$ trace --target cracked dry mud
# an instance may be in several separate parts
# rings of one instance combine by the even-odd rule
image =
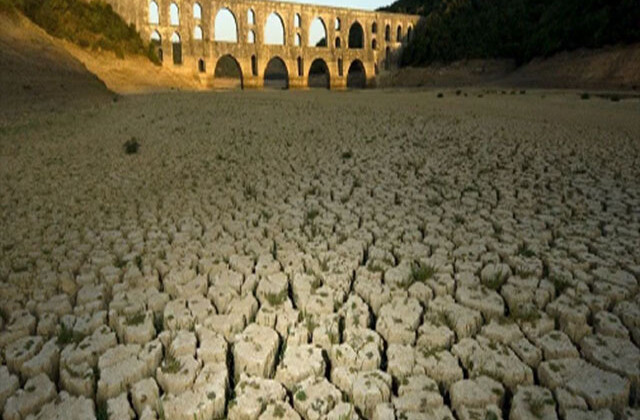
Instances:
[[[0,129],[0,211],[2,218],[0,269],[0,411],[4,420],[39,419],[306,419],[462,419],[639,419],[640,387],[640,122],[638,101],[581,101],[576,94],[546,93],[466,95],[381,91],[354,93],[253,92],[220,94],[176,93],[126,97],[98,108],[32,114]],[[126,155],[121,145],[133,136],[142,144],[137,154]]]

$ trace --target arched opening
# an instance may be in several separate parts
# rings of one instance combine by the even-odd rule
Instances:
[[[334,27],[336,31],[342,30],[341,29],[341,22],[340,18],[336,18],[335,21],[335,25]]]
[[[178,6],[174,3],[170,3],[170,25],[175,26],[179,26],[179,10]]]
[[[397,42],[402,42],[402,27],[400,24],[397,28],[396,39]]]
[[[389,70],[390,68],[391,55],[390,51],[390,47],[386,47],[385,53],[384,66],[385,70]]]
[[[162,62],[163,58],[162,45],[161,47],[162,41],[161,36],[158,31],[153,31],[150,37],[150,41],[152,45],[159,60]]]
[[[304,76],[303,60],[302,57],[298,57],[297,60],[297,64],[298,76],[300,77]]]
[[[354,22],[351,27],[349,31],[348,48],[353,49],[360,49],[364,48],[364,32],[362,27],[359,22]]]
[[[366,86],[366,74],[363,63],[359,60],[355,59],[351,64],[348,71],[347,78],[347,87],[357,89],[364,89]]]
[[[339,77],[343,77],[344,73],[343,59],[339,57],[337,65],[338,67],[338,73]]]
[[[377,22],[373,22],[372,25],[372,26],[371,30],[372,34],[377,34],[378,30],[378,27]]]
[[[285,29],[283,21],[279,14],[273,11],[268,17],[266,21],[264,37],[265,43],[267,45],[285,45]]]
[[[250,44],[254,44],[255,42],[255,33],[253,30],[249,30],[247,38],[247,42]]]
[[[300,15],[296,13],[294,17],[294,27],[296,28],[300,28],[301,26],[301,19]]]
[[[226,8],[221,8],[216,15],[214,23],[214,40],[218,42],[225,42],[238,43],[238,38],[237,23],[235,17],[231,11]]]
[[[335,47],[339,49],[340,47],[341,49],[341,39],[340,37],[336,37],[335,43]]]
[[[149,23],[152,24],[159,24],[159,10],[158,5],[155,1],[151,1],[149,4]]]
[[[317,16],[312,22],[310,27],[309,34],[309,46],[314,47],[327,47],[327,32],[326,27],[322,19]]]
[[[200,58],[198,61],[198,69],[200,73],[205,73],[206,71],[206,65],[204,59]]]
[[[329,69],[326,63],[323,59],[317,58],[319,59],[314,60],[309,70],[308,80],[308,84],[309,88],[321,88],[330,89],[330,74]]]
[[[301,41],[301,36],[300,34],[296,34],[295,36],[294,45],[299,47],[300,45],[301,47],[302,39]]]
[[[410,26],[407,31],[407,41],[410,42],[412,38],[412,32],[413,28]]]
[[[178,33],[174,32],[171,38],[172,48],[172,53],[173,61],[174,65],[181,65],[182,63],[182,58],[181,39]]]
[[[194,19],[196,19],[200,20],[202,17],[202,8],[200,4],[198,3],[194,3],[193,8],[193,15]]]
[[[218,60],[214,73],[214,87],[225,89],[243,89],[243,77],[241,67],[235,58],[230,55],[225,55]]]
[[[255,23],[255,12],[251,9],[249,9],[247,13],[247,21],[249,25],[254,25]]]
[[[281,89],[288,89],[289,83],[288,71],[286,65],[282,59],[278,57],[273,57],[268,63],[264,72],[264,88]]]
[[[385,40],[386,42],[390,42],[391,40],[391,30],[390,25],[386,25],[385,32]]]
[[[373,50],[377,50],[378,46],[377,44],[377,40],[375,39],[373,39],[372,42],[372,48]]]
[[[254,55],[252,55],[251,60],[251,68],[252,74],[253,76],[257,76],[258,74],[257,57]]]
[[[196,25],[194,29],[194,40],[201,41],[203,38],[203,32],[202,28],[198,25]]]

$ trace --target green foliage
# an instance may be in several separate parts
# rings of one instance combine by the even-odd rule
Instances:
[[[411,275],[413,282],[424,282],[430,279],[434,276],[436,272],[436,268],[432,265],[426,264],[419,262],[415,262],[411,268]]]
[[[498,420],[498,416],[495,412],[491,411],[487,411],[485,418],[485,420]]]
[[[10,323],[11,317],[9,313],[6,309],[7,308],[0,307],[0,317],[4,322],[6,324]]]
[[[626,44],[640,41],[640,2],[633,0],[622,0],[613,2],[605,0],[494,0],[490,1],[476,0],[399,0],[383,10],[398,12],[422,14],[424,18],[414,30],[412,39],[403,52],[401,65],[423,65],[436,61],[448,62],[461,59],[480,58],[514,58],[520,64],[538,56],[547,56],[562,51],[583,48],[595,48],[618,43]]]
[[[300,401],[304,402],[307,398],[306,392],[304,390],[300,390],[295,394],[295,398]]]
[[[564,293],[564,291],[571,287],[571,283],[567,280],[563,278],[557,276],[553,276],[548,279],[553,283],[555,289],[558,296]]]
[[[530,249],[526,243],[523,243],[519,245],[517,250],[518,254],[519,255],[526,258],[531,258],[536,256],[534,255],[536,255],[534,251]]]
[[[404,280],[398,283],[398,287],[406,290],[410,287],[415,283],[423,283],[432,278],[436,272],[435,266],[424,264],[418,261],[411,264],[411,272],[409,276]]]
[[[272,293],[274,292],[266,293],[265,298],[270,305],[273,306],[279,306],[281,305],[287,300],[288,296],[288,291],[285,289],[278,293]]]
[[[258,192],[255,186],[254,186],[250,184],[245,184],[244,187],[244,195],[245,199],[250,200],[254,200],[257,198]]]
[[[146,314],[145,313],[141,311],[131,315],[126,316],[126,325],[131,326],[136,326],[140,325],[144,322],[146,318]]]
[[[107,405],[106,401],[98,404],[96,412],[96,419],[99,420],[108,420],[109,417],[107,409]]]
[[[311,209],[306,212],[305,217],[305,221],[304,219],[305,224],[308,224],[313,223],[320,213],[318,209]]]
[[[315,321],[314,322],[313,315],[305,313],[303,316],[304,316],[304,324],[307,330],[311,335],[318,326],[318,325]]]
[[[26,16],[53,36],[68,40],[84,48],[89,48],[93,50],[104,50],[114,52],[117,57],[124,58],[125,54],[135,54],[147,56],[153,63],[160,64],[152,44],[144,43],[133,24],[128,25],[112,8],[112,6],[101,0],[87,2],[80,0],[14,0],[17,7],[21,9]],[[0,0],[4,2],[11,0]]]
[[[508,274],[504,274],[501,272],[496,272],[496,273],[483,281],[484,286],[492,290],[498,291],[506,281],[508,277]]]
[[[14,5],[14,3],[10,0],[0,0],[0,14],[2,14],[11,17],[15,17],[16,15],[16,11]]]
[[[73,331],[73,329],[66,326],[66,324],[62,323],[60,329],[58,333],[57,342],[58,346],[62,347],[68,344],[74,343],[78,344],[86,337],[79,333]]]
[[[182,364],[174,355],[172,351],[168,351],[166,355],[164,363],[161,368],[164,373],[171,374],[175,374],[179,372],[182,368]]]
[[[158,420],[166,420],[165,412],[164,410],[163,403],[162,399],[159,399],[157,405]]]
[[[530,412],[537,418],[543,418],[546,405],[547,405],[547,400],[543,397],[539,396],[535,397],[530,397],[528,403]]]
[[[279,404],[276,404],[273,411],[273,416],[277,418],[283,418],[286,413],[284,407]]]
[[[126,261],[120,257],[117,257],[114,263],[114,266],[119,269],[126,267],[127,263],[127,261]],[[125,148],[125,152],[127,148],[127,143],[126,142],[124,146]]]
[[[138,153],[140,145],[138,140],[135,136],[126,141],[123,146],[125,151],[126,155],[136,154]]]
[[[510,318],[516,321],[520,321],[526,323],[532,323],[536,321],[542,317],[537,310],[533,307],[528,305],[523,305],[521,306],[512,308],[510,311]]]

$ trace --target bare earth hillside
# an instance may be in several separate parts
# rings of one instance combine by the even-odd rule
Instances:
[[[381,77],[380,87],[404,87],[437,86],[448,87],[482,85],[531,88],[546,88],[606,90],[636,90],[640,88],[640,44],[621,47],[612,47],[595,50],[581,50],[557,54],[546,59],[540,58],[518,68],[512,60],[467,60],[444,65],[435,64],[424,68],[404,68],[397,71],[385,74]]]
[[[631,46],[619,47],[612,47],[596,50],[581,50],[557,54],[547,59],[536,59],[505,78],[504,82],[518,86],[527,86],[549,88],[640,90],[640,43]]]
[[[79,47],[69,42],[63,42],[66,50],[85,65],[87,69],[99,77],[112,91],[122,94],[153,92],[172,90],[206,90],[212,86],[205,81],[186,72],[186,75],[172,72],[160,66],[156,66],[143,56],[127,56],[125,60],[116,58],[113,53],[91,51]]]
[[[79,47],[69,42],[52,37],[19,13],[12,17],[0,14],[0,104],[4,106],[2,114],[13,115],[26,109],[41,108],[60,108],[69,104],[92,103],[113,97],[109,91],[120,94],[178,89],[199,90],[207,88],[206,84],[197,78],[179,76],[161,67],[156,66],[143,56],[127,56],[125,60],[116,58],[112,52],[92,51]]]
[[[10,17],[0,14],[0,93],[1,115],[12,114],[26,109],[59,108],[71,103],[100,101],[112,96],[102,82],[87,70],[85,66],[71,55],[54,39],[21,15]]]

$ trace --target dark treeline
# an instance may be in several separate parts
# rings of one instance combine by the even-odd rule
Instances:
[[[597,48],[607,45],[632,43],[640,41],[640,0],[399,0],[390,6],[382,9],[388,11],[420,14],[425,17],[413,33],[412,39],[402,55],[402,65],[423,65],[435,61],[451,62],[455,60],[471,58],[513,58],[520,64],[539,56],[548,56],[554,53],[581,48]]]

